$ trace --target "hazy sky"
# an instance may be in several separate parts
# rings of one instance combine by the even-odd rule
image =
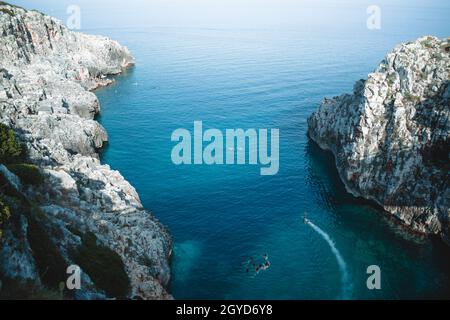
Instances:
[[[318,0],[311,1],[301,0],[126,0],[17,0],[12,2],[21,6],[38,9],[65,21],[67,7],[72,4],[79,5],[82,13],[83,29],[117,26],[131,27],[140,26],[191,26],[214,27],[269,27],[300,26],[319,27],[323,29],[347,27],[354,28],[365,27],[367,16],[366,10],[369,5],[378,5],[382,11],[383,27],[388,28],[392,24],[404,24],[405,28],[412,27],[417,24],[433,25],[433,30],[440,30],[450,36],[450,24],[447,19],[450,15],[450,1],[446,0]]]

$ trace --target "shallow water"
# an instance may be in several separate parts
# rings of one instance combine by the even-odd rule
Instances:
[[[241,25],[239,16],[229,24],[199,16],[197,20],[181,16],[164,26],[164,15],[149,14],[157,23],[140,13],[126,14],[134,7],[131,1],[118,20],[117,6],[102,6],[103,15],[98,15],[98,7],[83,1],[83,31],[110,36],[128,46],[136,58],[136,66],[117,78],[115,85],[96,91],[103,111],[99,120],[109,132],[110,142],[101,159],[121,172],[139,192],[143,204],[171,230],[175,243],[171,291],[176,298],[238,299],[242,298],[285,299],[334,299],[342,297],[342,273],[328,242],[302,221],[303,212],[307,210],[309,219],[329,236],[345,263],[350,291],[346,298],[450,298],[450,251],[439,242],[410,235],[370,205],[347,194],[337,176],[331,155],[321,150],[306,137],[306,118],[317,106],[321,99],[351,91],[353,83],[373,70],[386,52],[396,44],[428,33],[443,37],[450,34],[448,5],[444,2],[405,2],[384,10],[382,29],[374,32],[365,28],[366,3],[323,10],[319,5],[306,8],[301,16],[263,13],[272,20],[262,19]],[[181,127],[193,130],[194,120],[202,120],[205,128],[280,128],[280,172],[274,176],[260,176],[258,166],[174,166],[171,161],[171,131]],[[245,271],[249,256],[260,257],[267,252],[271,267],[255,275]],[[382,272],[382,290],[368,290],[366,268],[371,264],[379,265]],[[64,19],[65,5],[53,6],[53,14]],[[49,4],[45,0],[39,8],[48,12]],[[343,20],[336,24],[336,14]],[[325,19],[318,16],[325,11]]]

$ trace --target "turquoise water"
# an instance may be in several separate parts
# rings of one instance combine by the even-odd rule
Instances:
[[[428,34],[444,37],[450,35],[449,6],[444,2],[404,2],[394,6],[385,4],[381,30],[371,31],[365,27],[367,1],[350,2],[342,6],[328,2],[300,8],[291,1],[286,8],[273,6],[271,10],[255,9],[255,19],[249,19],[247,10],[235,15],[224,9],[226,19],[215,10],[197,17],[173,13],[160,2],[159,10],[138,11],[132,2],[118,14],[118,6],[93,5],[82,1],[83,31],[111,36],[129,47],[136,59],[136,66],[117,78],[115,85],[96,91],[103,111],[99,120],[109,132],[110,144],[102,153],[102,161],[119,170],[137,189],[144,205],[170,229],[175,242],[171,291],[176,298],[239,299],[311,299],[450,298],[450,250],[437,241],[411,235],[369,204],[347,194],[337,176],[331,155],[321,150],[306,137],[306,119],[323,98],[351,91],[353,83],[373,70],[386,52],[396,44]],[[276,176],[260,176],[258,166],[174,166],[171,161],[171,132],[179,127],[193,130],[194,120],[202,120],[205,128],[280,128],[280,170]],[[374,264],[381,267],[381,290],[368,291],[366,268]],[[250,256],[260,259],[267,253],[271,264],[267,270],[255,274],[246,272],[246,264]],[[64,19],[66,6],[44,1],[39,8]],[[323,233],[302,222],[302,214],[306,209],[309,218]]]

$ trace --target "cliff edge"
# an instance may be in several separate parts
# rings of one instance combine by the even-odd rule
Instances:
[[[322,148],[333,152],[339,174],[348,191],[354,195],[373,200],[412,229],[429,234],[437,234],[450,244],[450,181],[449,177],[450,163],[449,155],[450,149],[450,40],[427,36],[414,41],[398,45],[387,55],[374,72],[368,75],[368,79],[357,81],[352,93],[324,100],[308,120],[308,135]]]
[[[9,156],[2,153],[0,168],[0,210],[0,296],[25,298],[20,295],[20,287],[32,288],[36,292],[62,290],[62,296],[79,299],[120,298],[165,299],[172,297],[165,291],[170,278],[169,261],[172,245],[169,233],[142,205],[136,191],[119,173],[100,163],[97,151],[108,139],[106,131],[94,118],[100,109],[98,99],[91,90],[111,83],[110,75],[118,74],[134,62],[128,50],[114,41],[104,37],[87,35],[70,31],[58,21],[42,13],[0,3],[0,121],[2,132],[2,149],[9,142]],[[67,279],[66,267],[73,264],[81,266],[81,289],[71,291],[58,287]]]

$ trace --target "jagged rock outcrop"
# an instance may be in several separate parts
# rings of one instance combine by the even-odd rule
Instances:
[[[438,234],[449,243],[450,229],[450,153],[450,40],[427,36],[398,46],[388,53],[375,71],[368,75],[368,79],[357,81],[351,94],[346,94],[330,99],[324,99],[318,109],[308,118],[309,135],[321,148],[332,151],[335,157],[338,172],[348,191],[354,195],[373,200],[414,230],[430,234]]]
[[[0,4],[0,122],[12,128],[25,144],[29,161],[37,165],[45,178],[44,184],[40,186],[19,186],[17,178],[2,165],[2,175],[13,183],[18,192],[37,205],[44,216],[39,227],[45,230],[67,264],[75,263],[70,253],[82,245],[82,234],[94,234],[98,243],[111,249],[121,257],[131,287],[128,297],[139,297],[147,299],[159,299],[172,298],[165,289],[170,279],[169,260],[171,253],[171,239],[166,229],[143,207],[135,190],[119,173],[100,163],[97,151],[108,139],[106,130],[93,119],[100,109],[97,97],[90,90],[109,84],[113,80],[108,76],[118,74],[134,62],[128,50],[114,41],[107,38],[72,32],[55,19],[36,11],[30,11],[10,5]],[[16,211],[14,222],[7,226],[0,247],[0,276],[22,280],[30,280],[40,283],[42,276],[36,266],[37,261],[29,242],[29,217]],[[105,294],[82,269],[82,289],[78,291],[76,297],[83,298],[103,298]]]

